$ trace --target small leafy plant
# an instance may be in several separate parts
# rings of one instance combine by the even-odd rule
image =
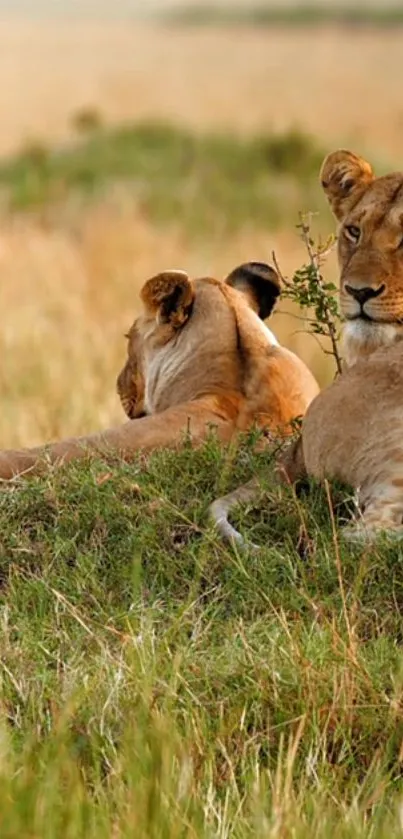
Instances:
[[[336,286],[332,283],[326,282],[322,274],[322,267],[328,255],[334,247],[336,240],[334,235],[329,236],[324,242],[315,242],[311,233],[312,214],[300,214],[300,221],[297,227],[307,252],[309,261],[295,272],[291,280],[285,277],[280,268],[274,252],[273,259],[283,285],[282,296],[295,302],[302,310],[307,312],[306,319],[306,332],[330,339],[331,351],[324,349],[324,353],[332,355],[335,361],[337,374],[342,372],[342,361],[338,347],[338,326],[340,319],[339,305],[335,296]]]

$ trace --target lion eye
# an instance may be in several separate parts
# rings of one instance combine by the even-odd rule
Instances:
[[[360,229],[358,226],[354,225],[346,225],[344,228],[344,232],[347,238],[355,243],[357,243],[360,237]]]

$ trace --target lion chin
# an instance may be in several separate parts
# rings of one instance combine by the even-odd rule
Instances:
[[[358,511],[357,519],[343,529],[344,536],[351,541],[371,541],[382,535],[403,539],[403,174],[398,171],[376,178],[370,164],[349,150],[339,150],[327,155],[320,172],[321,184],[338,223],[338,259],[340,271],[340,307],[345,320],[343,339],[344,366],[342,374],[312,401],[303,419],[300,435],[279,460],[277,466],[277,479],[295,483],[304,478],[335,479],[351,487],[357,493]],[[211,514],[223,536],[242,542],[241,536],[228,524],[228,515],[234,504],[254,498],[259,489],[254,482],[213,503]]]
[[[345,368],[350,368],[359,361],[364,359],[373,352],[381,348],[390,346],[403,337],[403,325],[392,323],[383,323],[367,320],[360,318],[354,318],[346,321],[343,328],[342,339],[342,349],[343,361]]]

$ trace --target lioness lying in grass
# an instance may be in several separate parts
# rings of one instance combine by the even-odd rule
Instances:
[[[281,346],[263,321],[271,312],[280,292],[278,275],[265,263],[251,262],[238,267],[223,281],[207,277],[192,280],[183,271],[166,271],[148,280],[141,291],[143,311],[131,327],[128,337],[128,359],[118,379],[118,392],[130,420],[121,426],[83,437],[67,439],[35,448],[0,452],[0,478],[9,479],[17,475],[37,473],[47,462],[62,463],[94,454],[112,453],[128,460],[137,452],[180,445],[186,432],[194,444],[205,439],[211,426],[215,427],[219,439],[227,443],[236,432],[258,425],[280,434],[288,434],[294,418],[303,414],[318,391],[318,385],[305,364],[293,353]]]

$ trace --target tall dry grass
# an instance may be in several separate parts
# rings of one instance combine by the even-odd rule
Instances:
[[[265,29],[229,27],[191,29],[127,24],[2,22],[0,26],[0,76],[3,81],[0,102],[0,152],[9,151],[28,137],[60,140],[68,135],[71,114],[82,106],[97,106],[109,121],[160,117],[196,128],[228,128],[238,131],[283,130],[295,124],[331,145],[341,142],[369,148],[399,161],[403,118],[400,78],[403,30],[357,32],[335,28],[307,29]]]

